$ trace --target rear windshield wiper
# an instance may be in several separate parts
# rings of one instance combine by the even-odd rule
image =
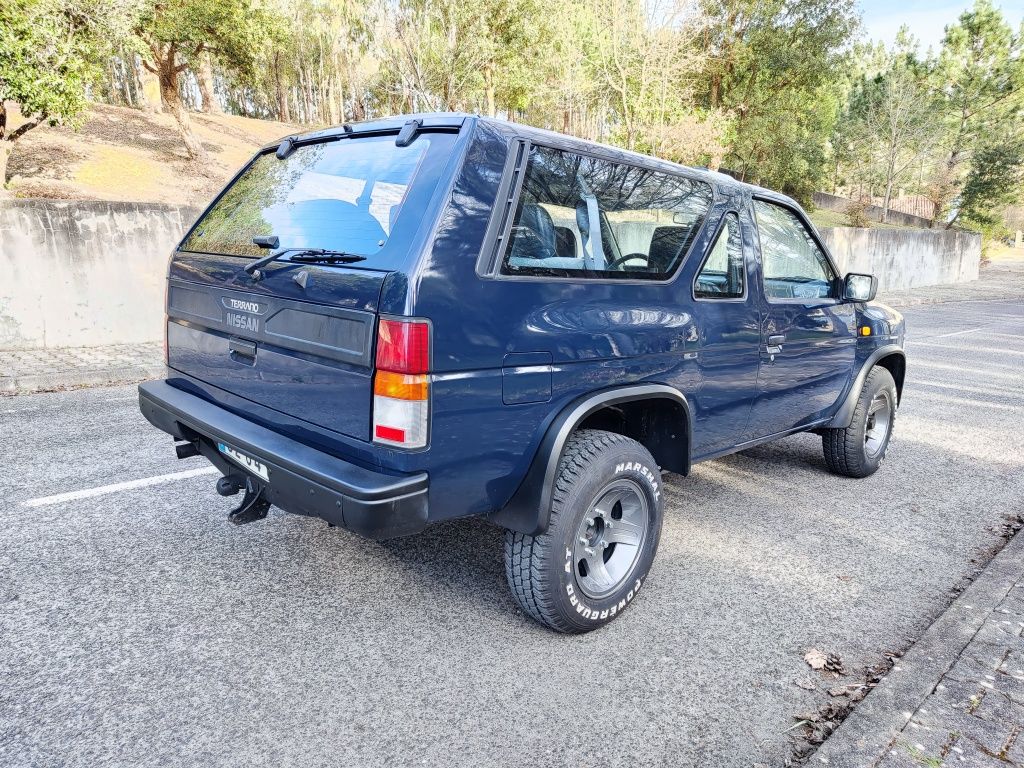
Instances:
[[[316,248],[286,248],[280,249],[245,266],[244,271],[252,276],[255,281],[263,278],[262,268],[283,256],[291,254],[289,260],[304,263],[354,263],[366,260],[367,257],[338,250]]]

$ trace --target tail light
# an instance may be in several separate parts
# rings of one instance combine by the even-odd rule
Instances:
[[[376,371],[374,379],[373,442],[381,444],[410,449],[426,447],[428,435],[430,392],[430,324],[422,320],[397,320],[381,319],[379,323],[376,356]]]

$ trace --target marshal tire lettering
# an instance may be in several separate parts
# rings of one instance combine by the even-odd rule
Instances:
[[[638,472],[645,478],[651,487],[653,493],[656,500],[660,500],[660,473],[657,474],[644,464],[640,462],[626,462],[617,464],[615,470],[616,474],[623,472]]]

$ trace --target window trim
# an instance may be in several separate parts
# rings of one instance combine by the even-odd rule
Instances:
[[[614,158],[610,152],[578,147],[570,140],[560,141],[553,138],[540,142],[520,137],[512,137],[508,143],[508,154],[491,216],[477,263],[477,275],[483,278],[511,281],[553,281],[586,284],[658,285],[665,286],[673,283],[680,278],[698,243],[708,230],[708,223],[717,202],[722,199],[716,184],[693,173],[661,167],[658,158],[638,158],[629,162]],[[706,185],[711,192],[710,205],[685,254],[672,274],[665,278],[622,278],[551,275],[506,274],[501,271],[505,254],[498,245],[507,246],[509,234],[515,218],[527,172],[530,154],[535,147],[568,153],[667,175]],[[509,214],[503,218],[500,201],[502,190],[507,192],[510,186],[514,186]],[[524,162],[515,179],[508,178],[515,173],[515,153],[517,144],[522,146]]]
[[[748,255],[742,247],[742,222],[738,211],[734,208],[729,208],[722,215],[706,253],[694,274],[691,284],[691,298],[695,301],[721,303],[725,302],[740,303],[746,303],[749,297],[749,287],[748,272],[749,264]],[[743,293],[739,296],[724,295],[720,297],[706,296],[698,296],[696,286],[699,276],[710,257],[714,248],[725,229],[729,216],[735,217],[736,223],[740,229],[741,253],[743,260]]]
[[[830,253],[822,241],[816,229],[802,210],[790,203],[763,194],[753,194],[750,200],[750,211],[758,244],[757,254],[762,294],[767,302],[773,304],[798,304],[805,305],[812,302],[822,305],[842,303],[839,294],[839,286],[843,279],[842,275]],[[830,290],[834,295],[826,297],[802,298],[783,298],[770,296],[766,290],[762,240],[755,204],[758,201],[775,206],[791,212],[805,228],[824,257],[834,276],[830,283]]]

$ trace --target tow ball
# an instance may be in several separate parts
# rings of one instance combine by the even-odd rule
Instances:
[[[217,482],[216,489],[218,494],[226,497],[235,495],[243,488],[245,492],[240,505],[230,512],[228,518],[231,523],[238,525],[249,523],[264,519],[268,514],[271,504],[264,496],[264,486],[259,485],[250,477],[232,474],[220,478]]]

